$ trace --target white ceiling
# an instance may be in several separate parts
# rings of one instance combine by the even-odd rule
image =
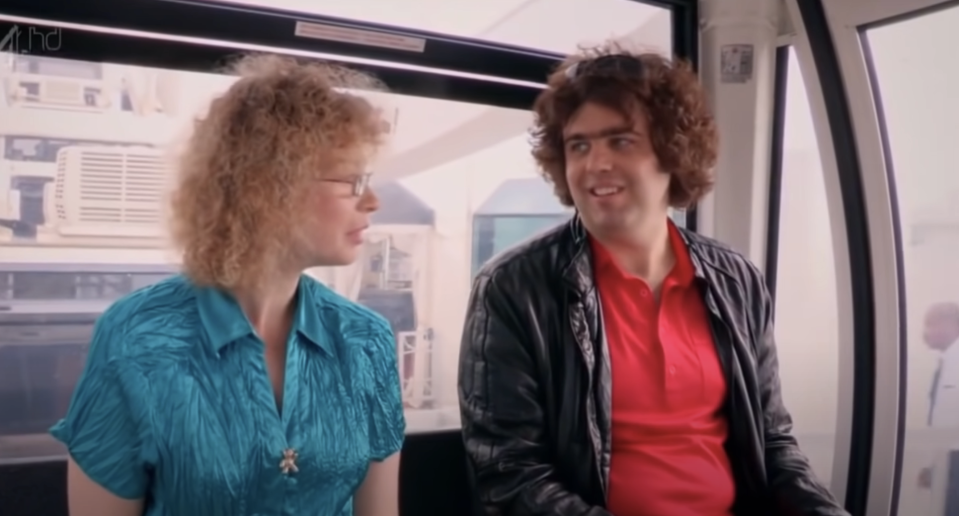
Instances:
[[[612,37],[621,37],[643,24],[657,14],[668,13],[665,9],[630,0],[210,0],[243,5],[264,6],[305,13],[318,14],[457,36],[469,37],[561,53],[570,53],[583,43],[597,43]],[[662,51],[669,51],[669,40],[643,38],[642,43]]]

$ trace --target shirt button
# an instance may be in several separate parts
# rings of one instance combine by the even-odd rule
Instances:
[[[648,295],[648,291],[645,289],[641,289],[640,291],[640,295],[643,297],[645,297]]]
[[[670,365],[669,370],[670,375],[675,375],[676,373],[676,368],[675,366],[671,366]]]

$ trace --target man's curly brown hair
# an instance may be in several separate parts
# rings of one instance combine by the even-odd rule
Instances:
[[[693,205],[711,190],[714,183],[713,169],[717,160],[718,137],[715,122],[697,77],[688,62],[668,59],[658,54],[628,52],[618,44],[610,43],[568,58],[548,79],[548,86],[534,103],[535,124],[532,130],[532,153],[545,179],[553,184],[555,193],[563,205],[573,206],[565,172],[563,130],[574,113],[585,103],[592,102],[614,109],[628,115],[641,110],[646,113],[649,120],[650,139],[661,169],[670,174],[669,205],[675,208],[686,208]],[[605,72],[600,75],[583,74],[570,81],[566,69],[585,61],[618,54],[628,55],[642,61],[642,73],[638,75],[625,72]]]
[[[384,90],[382,84],[369,76],[331,64],[303,61],[275,55],[248,55],[236,61],[229,70],[240,77],[224,94],[213,100],[206,115],[196,121],[179,163],[178,183],[172,197],[171,232],[175,244],[181,249],[184,272],[194,283],[228,289],[261,286],[278,268],[288,266],[298,220],[304,205],[299,195],[305,184],[340,166],[376,150],[382,143],[381,121],[374,107],[365,98],[349,92],[355,90]]]

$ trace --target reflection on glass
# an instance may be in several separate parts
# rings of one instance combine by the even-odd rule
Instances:
[[[93,321],[110,303],[136,289],[156,282],[175,272],[177,259],[166,245],[163,205],[173,172],[170,157],[188,133],[193,118],[235,79],[226,76],[77,61],[21,66],[3,59],[0,70],[0,221],[0,463],[62,457],[65,450],[45,432],[64,412],[83,364]],[[348,267],[313,269],[307,272],[326,285],[384,315],[396,334],[409,432],[458,428],[456,382],[458,349],[473,270],[502,250],[568,218],[534,168],[527,143],[530,112],[406,96],[369,93],[393,131],[391,145],[379,162],[372,187],[381,200],[358,262]],[[98,102],[88,103],[85,92],[98,90]],[[67,74],[64,69],[95,69],[99,72]]]
[[[158,267],[152,272],[125,272],[122,264],[99,270],[73,269],[80,263],[40,264],[15,264],[0,262],[0,464],[6,460],[28,460],[62,454],[61,447],[46,435],[46,430],[65,413],[75,384],[82,370],[93,323],[99,313],[112,302],[136,289],[159,281],[173,273],[170,268]]]
[[[473,216],[473,245],[472,266],[474,275],[485,262],[502,251],[534,236],[569,219],[571,215],[571,210],[561,205],[552,190],[551,186],[539,177],[524,179],[515,179],[503,182],[475,212]]]
[[[839,341],[837,311],[837,292],[831,218],[827,204],[827,192],[807,93],[795,53],[790,50],[784,132],[779,237],[775,328],[784,400],[794,419],[794,433],[819,479],[828,485],[831,480],[837,417]],[[810,375],[815,375],[816,382],[809,382]]]
[[[959,8],[954,7],[869,30],[867,36],[876,79],[875,87],[883,103],[886,133],[898,197],[900,222],[904,238],[903,250],[908,333],[907,414],[899,513],[920,516],[939,516],[959,513],[959,305],[959,275],[955,274],[959,250],[959,176],[956,172],[959,154],[955,121],[959,119],[959,63],[949,53],[958,42]]]
[[[464,0],[457,2],[442,0],[406,0],[402,2],[387,0],[367,0],[363,2],[349,2],[329,0],[207,0],[213,2],[261,6],[330,16],[397,27],[470,38],[565,54],[575,52],[580,45],[595,45],[613,37],[637,44],[647,49],[663,53],[671,53],[671,12],[667,9],[632,0]]]

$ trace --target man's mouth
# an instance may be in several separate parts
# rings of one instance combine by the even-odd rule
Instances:
[[[600,187],[594,187],[589,189],[590,193],[594,196],[601,197],[605,197],[617,194],[623,191],[624,189],[623,187],[613,186],[604,186]]]

